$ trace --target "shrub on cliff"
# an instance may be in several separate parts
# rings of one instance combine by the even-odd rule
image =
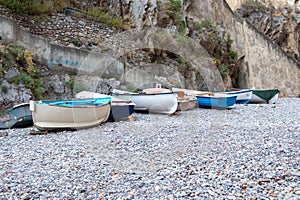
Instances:
[[[12,84],[23,84],[27,88],[31,90],[33,94],[35,99],[42,99],[44,91],[42,78],[40,76],[40,72],[38,68],[34,66],[33,60],[33,56],[32,52],[26,49],[19,44],[11,43],[7,45],[5,44],[1,44],[0,53],[0,84],[3,79],[8,79],[7,81]],[[6,75],[11,67],[17,68],[19,74],[10,78]],[[8,91],[4,90],[3,93]]]
[[[11,1],[4,0],[0,0],[0,4],[5,6],[9,8],[19,14],[28,14],[32,15],[47,14],[54,12],[62,11],[63,7],[65,7],[65,1],[60,0],[48,1],[42,0],[38,1],[34,0],[9,0]]]

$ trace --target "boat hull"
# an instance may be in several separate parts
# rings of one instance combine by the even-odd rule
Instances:
[[[216,108],[220,109],[231,108],[235,105],[236,99],[238,97],[234,96],[219,97],[205,96],[196,96],[197,98],[198,103],[199,107],[210,108]]]
[[[99,105],[91,105],[69,106],[62,106],[56,105],[46,104],[35,102],[33,102],[31,106],[34,125],[36,127],[39,129],[44,130],[63,129],[67,128],[74,129],[79,129],[91,127],[99,125],[103,123],[108,119],[111,107],[110,102]]]
[[[1,117],[0,118],[0,129],[11,128],[22,128],[29,127],[33,125],[32,114],[29,108],[29,103],[23,103],[15,106],[7,112]]]
[[[196,107],[197,103],[197,99],[196,98],[192,98],[181,100],[183,99],[178,98],[178,104],[177,111],[184,111],[192,109]]]
[[[223,92],[228,95],[233,95],[237,96],[236,103],[237,104],[246,104],[250,102],[252,96],[253,90],[236,90],[238,91]]]
[[[134,110],[135,104],[131,103],[132,104],[120,104],[112,103],[111,108],[110,114],[108,120],[109,121],[111,122],[118,121],[126,119],[131,115],[133,114]]]
[[[272,90],[253,90],[253,93],[251,98],[250,103],[267,104],[275,104],[278,98],[280,91],[276,89]]]
[[[118,98],[131,101],[135,103],[136,104],[134,108],[135,111],[144,111],[152,113],[171,114],[175,112],[177,108],[178,101],[176,95],[173,93],[160,93],[156,94],[118,94]]]
[[[85,91],[84,91],[77,94],[76,93],[76,98],[96,98],[111,97],[112,99],[111,105],[111,109],[109,117],[107,121],[113,122],[118,121],[120,121],[126,119],[131,115],[133,114],[135,105],[132,101],[129,101],[121,99],[107,95],[103,94]]]

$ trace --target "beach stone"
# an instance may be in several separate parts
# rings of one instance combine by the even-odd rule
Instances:
[[[133,114],[135,121],[107,122],[99,126],[81,130],[51,132],[46,135],[29,135],[30,128],[9,130],[9,135],[0,139],[0,177],[3,184],[0,184],[0,199],[7,199],[28,194],[30,199],[121,199],[125,198],[144,199],[242,199],[246,196],[250,199],[298,199],[299,193],[299,180],[297,169],[298,164],[297,155],[299,144],[299,108],[300,99],[281,98],[276,104],[276,111],[269,105],[265,105],[263,110],[256,109],[256,105],[251,104],[247,106],[239,105],[230,110],[198,109],[182,112],[177,116],[137,113]],[[278,151],[281,147],[285,151]],[[259,118],[260,124],[255,120]]]

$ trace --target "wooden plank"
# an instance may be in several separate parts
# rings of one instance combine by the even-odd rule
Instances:
[[[128,119],[131,121],[134,121],[135,120],[133,116],[131,115],[129,117],[128,115]]]
[[[31,129],[30,131],[30,135],[37,135],[44,134],[48,134],[48,130],[37,130]]]

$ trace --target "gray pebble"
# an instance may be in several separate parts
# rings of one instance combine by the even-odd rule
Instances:
[[[39,199],[146,199],[241,199],[245,197],[263,199],[277,199],[299,199],[300,192],[299,187],[300,183],[298,167],[299,163],[300,129],[299,125],[300,99],[286,99],[279,99],[275,109],[266,104],[262,107],[237,105],[233,110],[219,110],[197,109],[180,113],[179,116],[154,115],[134,113],[135,122],[123,121],[115,123],[106,123],[98,127],[83,130],[59,132],[33,136],[29,134],[29,129],[13,129],[8,131],[8,136],[0,138],[0,199],[20,198]]]

